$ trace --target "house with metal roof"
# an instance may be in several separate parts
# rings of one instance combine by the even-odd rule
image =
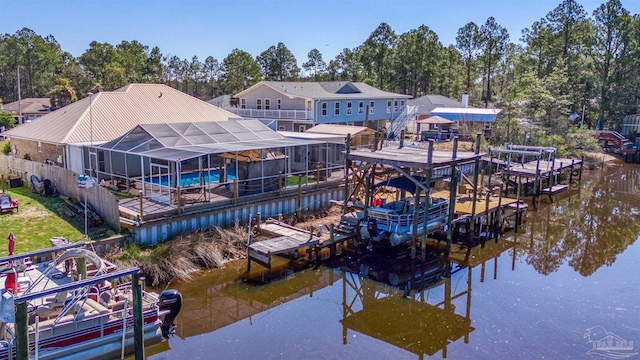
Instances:
[[[90,154],[86,150],[87,145],[104,143],[119,137],[141,124],[190,123],[224,121],[238,116],[165,85],[159,84],[131,84],[113,91],[97,93],[45,115],[34,121],[9,130],[4,135],[10,139],[13,156],[40,162],[48,160],[79,173],[86,173],[104,160],[97,157],[95,153]]]
[[[390,122],[407,116],[407,100],[412,96],[383,91],[364,83],[343,81],[323,82],[292,82],[262,81],[235,95],[237,105],[226,109],[243,117],[259,119],[275,130],[284,131],[303,131],[317,124],[336,124],[365,126],[371,128],[386,128]]]

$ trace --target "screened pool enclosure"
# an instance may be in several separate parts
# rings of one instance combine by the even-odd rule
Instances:
[[[138,125],[123,136],[101,145],[85,149],[85,172],[94,176],[103,184],[108,184],[136,194],[141,192],[144,197],[163,204],[176,204],[180,193],[181,204],[204,202],[279,191],[291,186],[314,184],[332,179],[341,179],[344,175],[344,144],[285,138],[257,120],[231,120],[217,122]]]

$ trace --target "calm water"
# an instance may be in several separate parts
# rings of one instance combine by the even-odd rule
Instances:
[[[475,267],[461,269],[429,289],[406,296],[397,289],[335,269],[322,268],[295,273],[282,280],[259,286],[243,283],[237,280],[246,269],[246,261],[230,264],[227,268],[201,275],[193,283],[175,283],[170,286],[182,292],[185,304],[177,322],[177,335],[161,345],[146,350],[150,359],[414,359],[429,357],[459,359],[605,359],[599,355],[628,355],[640,352],[640,244],[637,240],[640,232],[640,167],[611,166],[588,173],[583,179],[581,189],[528,215],[527,223],[518,234],[505,235],[501,253],[494,245],[486,259],[479,258]],[[633,351],[617,348],[588,353],[593,347],[593,340],[608,339],[633,341]]]

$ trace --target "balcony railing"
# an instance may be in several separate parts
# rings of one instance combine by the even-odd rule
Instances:
[[[234,107],[224,109],[242,117],[255,118],[278,119],[308,120],[313,120],[313,111],[301,110],[275,110],[253,109],[245,109]]]

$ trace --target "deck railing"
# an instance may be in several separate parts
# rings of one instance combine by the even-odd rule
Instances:
[[[252,109],[231,107],[224,110],[226,110],[240,116],[250,118],[259,118],[282,119],[305,120],[313,120],[313,111],[303,110],[278,110]]]

